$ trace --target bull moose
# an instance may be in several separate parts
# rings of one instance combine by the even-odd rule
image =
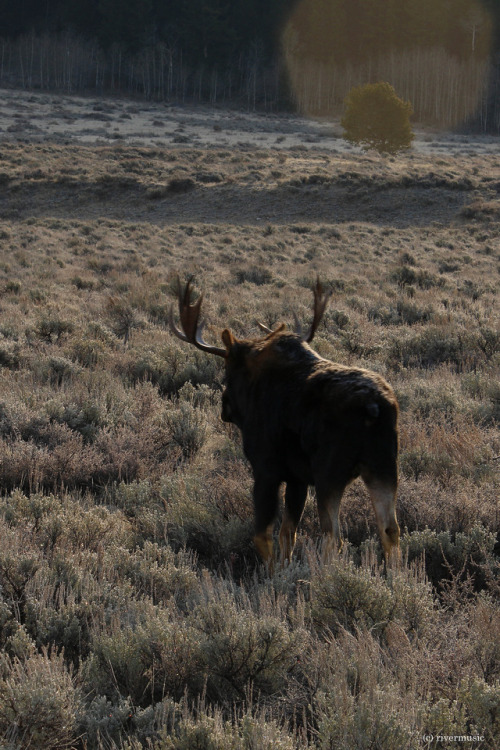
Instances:
[[[280,486],[286,482],[285,504],[279,536],[280,553],[284,559],[290,559],[296,539],[296,532],[304,507],[309,485],[314,485],[321,529],[327,551],[342,546],[339,524],[339,508],[344,489],[360,475],[370,494],[386,559],[399,548],[399,528],[396,517],[398,433],[398,403],[393,389],[381,376],[368,370],[335,364],[319,356],[309,345],[322,318],[329,298],[318,278],[314,291],[313,321],[305,336],[299,326],[295,332],[288,331],[283,323],[273,330],[259,324],[265,335],[257,338],[238,339],[226,328],[221,335],[224,347],[213,346],[204,342],[200,320],[202,294],[195,303],[191,303],[192,279],[182,288],[178,279],[178,299],[181,330],[175,325],[172,307],[170,311],[170,328],[177,337],[210,354],[222,357],[225,363],[225,386],[222,396],[222,420],[237,424],[242,434],[244,451],[252,467],[254,479],[255,545],[262,559],[270,564],[273,557],[273,529],[279,508]]]

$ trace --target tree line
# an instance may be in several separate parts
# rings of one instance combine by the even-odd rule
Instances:
[[[378,76],[390,81],[402,96],[408,95],[420,120],[454,123],[465,120],[482,130],[500,131],[500,3],[496,0],[289,0],[153,0],[20,0],[0,5],[0,85],[75,91],[91,90],[134,94],[180,101],[231,102],[272,109],[292,104],[309,113],[337,113],[347,92],[346,85],[369,82]],[[460,103],[451,113],[453,97]]]
[[[175,45],[182,49],[184,57],[193,63],[204,61],[211,65],[223,65],[231,62],[241,49],[259,39],[266,53],[273,54],[276,44],[276,33],[280,24],[294,5],[294,0],[191,0],[181,3],[176,0],[21,0],[0,10],[0,27],[2,35],[11,39],[31,31],[55,33],[71,31],[74,35],[96,40],[104,52],[118,44],[126,54],[133,54],[160,42],[170,46]]]

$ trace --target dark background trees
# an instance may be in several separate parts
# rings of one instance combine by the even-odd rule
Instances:
[[[275,48],[278,24],[294,4],[295,0],[190,0],[181,4],[175,0],[19,0],[15,5],[3,0],[0,4],[0,36],[11,40],[23,33],[70,30],[76,33],[97,38],[104,48],[118,42],[132,51],[153,40],[164,41],[174,32],[185,53],[195,60],[209,60],[222,63],[243,46],[260,37],[268,53],[272,53]]]
[[[500,78],[500,0],[313,0],[191,0],[180,3],[176,0],[19,0],[15,3],[0,0],[1,85],[21,85],[34,87],[93,88],[180,99],[195,98],[212,101],[245,100],[252,106],[282,106],[286,99],[285,77],[281,61],[283,30],[294,39],[293,55],[298,64],[311,61],[343,70],[343,66],[371,65],[385,55],[442,50],[445,58],[462,62],[487,59],[490,66],[487,111],[480,116],[482,129],[500,129],[500,107],[497,94]]]
[[[398,51],[417,47],[423,49],[440,45],[450,54],[464,60],[471,55],[482,56],[489,54],[493,25],[487,17],[500,21],[500,0],[485,0],[481,2],[473,0],[366,0],[310,0],[298,5],[292,16],[292,23],[299,34],[304,49],[322,59],[333,59],[338,63],[348,60],[355,63],[382,53],[387,50]]]

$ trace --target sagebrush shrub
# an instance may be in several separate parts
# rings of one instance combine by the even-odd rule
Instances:
[[[35,330],[40,339],[49,342],[54,342],[59,343],[62,336],[66,334],[71,333],[74,329],[74,323],[70,321],[48,315],[41,318],[38,322]]]
[[[126,549],[112,550],[107,561],[119,575],[125,577],[132,582],[138,596],[149,596],[154,604],[166,604],[173,601],[179,606],[184,607],[195,595],[199,589],[198,579],[195,571],[193,556],[181,549],[177,554],[168,546],[163,546],[155,542],[146,541],[143,547],[131,551]]]
[[[455,699],[448,699],[440,696],[436,701],[428,703],[422,712],[421,718],[423,733],[430,735],[460,736],[466,734],[464,728],[468,726],[466,710],[464,704]],[[453,743],[451,747],[459,745]]]
[[[72,350],[72,357],[81,365],[90,368],[95,368],[105,357],[106,348],[103,342],[97,339],[82,336],[74,342]]]
[[[189,622],[177,618],[167,610],[156,611],[146,604],[137,608],[138,623],[112,623],[107,632],[94,635],[92,654],[85,666],[86,684],[114,702],[129,696],[136,705],[147,706],[151,701],[156,702],[167,696],[180,700],[185,693],[192,697],[200,695],[204,685],[203,663],[199,633]]]
[[[188,459],[192,458],[203,446],[207,439],[208,433],[208,427],[204,415],[197,409],[187,402],[181,401],[176,407],[167,413],[167,421],[172,435],[172,439],[181,449],[183,456]]]
[[[105,747],[114,750],[118,748],[138,750],[144,746],[136,743],[132,740],[133,744],[124,744],[123,739],[132,727],[131,717],[137,712],[130,698],[121,699],[114,702],[107,700],[105,696],[98,695],[92,699],[78,717],[78,735],[84,736],[89,748],[101,748]]]
[[[249,495],[222,476],[208,481],[203,479],[199,471],[193,470],[178,476],[166,477],[162,481],[161,494],[166,510],[164,517],[166,524],[165,533],[171,545],[176,549],[186,547],[195,552],[199,561],[211,567],[226,565],[243,560],[249,553],[252,558],[256,555],[250,547],[253,525]]]
[[[216,597],[202,603],[195,612],[193,618],[201,638],[201,648],[207,680],[207,695],[213,700],[222,701],[230,696],[235,700],[242,700],[250,686],[263,695],[270,695],[284,689],[287,675],[292,670],[308,641],[307,632],[300,627],[292,628],[277,616],[254,614],[247,601],[239,605],[224,592],[217,592]]]
[[[92,149],[53,143],[48,149],[21,141],[0,144],[10,214],[0,227],[0,287],[4,290],[0,328],[0,648],[0,681],[11,703],[0,702],[0,746],[13,750],[44,750],[53,744],[90,750],[326,750],[418,750],[424,734],[484,732],[483,748],[496,748],[500,654],[497,457],[500,452],[496,272],[499,212],[488,212],[497,179],[489,145],[457,140],[450,149],[428,132],[425,150],[394,158],[332,150],[320,137],[313,148],[247,149],[143,147],[118,142]],[[307,503],[293,560],[270,573],[258,563],[253,544],[252,476],[237,427],[219,420],[224,362],[178,341],[167,331],[170,305],[176,302],[176,276],[193,274],[206,293],[207,338],[215,344],[225,324],[240,336],[255,335],[257,320],[272,328],[297,316],[305,331],[311,323],[310,285],[316,270],[333,295],[314,349],[328,360],[375,370],[393,382],[401,406],[398,517],[403,532],[401,568],[383,573],[373,512],[361,481],[348,488],[341,513],[347,559],[316,564],[312,541],[321,534],[313,496]],[[109,206],[83,222],[74,215],[48,219],[42,205],[33,217],[24,173],[37,163],[52,176],[53,188],[89,198],[97,183]],[[245,222],[199,223],[192,205],[167,191],[170,177],[195,179],[204,202],[224,200],[208,171],[246,199],[230,209],[245,214]],[[261,211],[265,195],[276,210],[272,225]],[[169,196],[160,207],[143,198],[165,194]],[[63,649],[63,667],[51,662]]]
[[[72,676],[65,665],[63,655],[45,649],[41,654],[35,653],[24,659],[3,657],[7,662],[2,671],[7,673],[0,681],[0,739],[7,743],[7,747],[35,747],[53,750],[70,747],[73,743],[76,717],[80,702],[79,695]]]
[[[496,541],[496,534],[477,524],[469,533],[458,532],[454,535],[448,531],[437,531],[426,528],[421,531],[415,531],[410,535],[404,534],[401,541],[402,550],[407,553],[410,560],[418,559],[424,557],[429,578],[436,583],[451,574],[467,573],[477,579],[476,585],[484,584],[485,571],[491,569],[493,576],[498,574],[498,562],[493,553]]]
[[[484,679],[478,678],[470,680],[464,678],[459,689],[459,697],[466,709],[473,734],[484,736],[488,744],[497,742],[500,735],[500,681],[493,684],[486,683]]]
[[[421,570],[417,568],[398,571],[387,577],[382,576],[375,563],[364,560],[360,568],[351,560],[343,556],[333,559],[327,566],[321,567],[312,559],[311,592],[311,613],[318,626],[327,626],[335,632],[345,629],[352,632],[361,627],[368,628],[375,632],[383,632],[389,622],[398,622],[405,630],[419,633],[423,632],[434,617],[434,604],[432,591]]]
[[[298,737],[274,720],[270,720],[264,715],[255,715],[249,710],[234,722],[225,721],[220,711],[187,715],[186,711],[174,730],[162,732],[162,738],[157,746],[157,750],[296,750],[306,750],[309,746],[306,740]]]
[[[446,327],[430,326],[420,331],[396,338],[390,343],[388,362],[391,366],[433,368],[444,363],[454,364],[458,371],[471,369],[485,362],[491,356],[485,352],[484,337],[480,333]]]
[[[363,691],[357,696],[345,690],[345,685],[344,690],[339,692],[342,697],[337,697],[332,701],[331,694],[320,693],[317,698],[316,709],[319,727],[318,731],[320,748],[356,748],[360,750],[369,750],[373,748],[383,748],[383,750],[399,750],[411,747],[410,742],[415,732],[405,716],[403,707],[398,705],[396,688],[386,686],[382,689],[376,687],[371,691]]]

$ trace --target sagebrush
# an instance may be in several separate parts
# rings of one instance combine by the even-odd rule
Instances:
[[[498,157],[469,146],[459,154],[408,153],[391,157],[301,149],[196,148],[20,142],[3,139],[0,148],[8,204],[0,206],[0,377],[3,385],[0,401],[0,743],[10,748],[254,748],[421,748],[423,734],[481,734],[483,747],[494,748],[498,733],[500,662],[498,459],[499,452],[498,211],[477,209],[497,204]],[[257,323],[310,322],[310,286],[317,273],[333,294],[314,343],[321,357],[378,371],[394,386],[401,408],[400,483],[398,497],[402,558],[400,569],[385,573],[365,489],[355,482],[346,495],[341,521],[345,550],[326,564],[310,541],[319,534],[312,498],[307,502],[293,559],[270,577],[258,562],[252,543],[252,479],[236,428],[220,420],[223,366],[173,339],[166,327],[178,272],[205,290],[206,338],[215,343],[224,325],[240,336],[257,335]],[[171,179],[191,179],[189,194],[167,188]]]

